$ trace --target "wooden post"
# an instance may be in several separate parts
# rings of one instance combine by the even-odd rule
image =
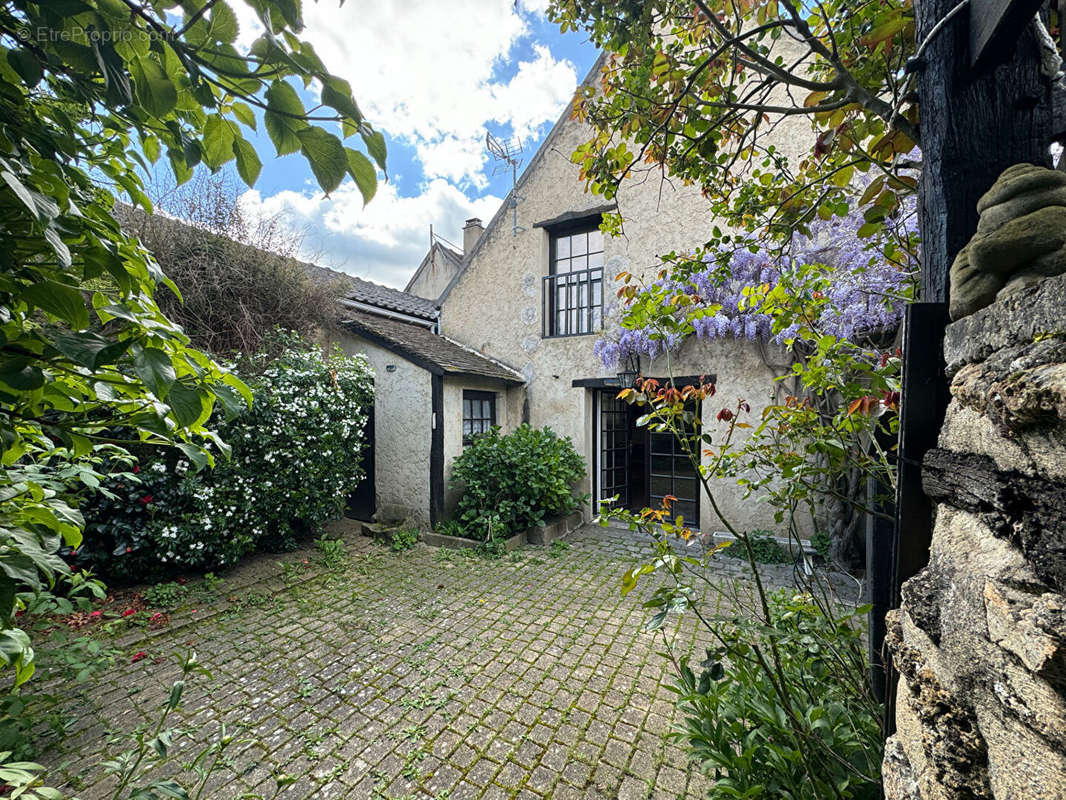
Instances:
[[[920,186],[920,226],[922,238],[922,301],[947,302],[950,263],[977,228],[977,201],[1005,168],[1022,161],[1051,167],[1049,149],[1051,124],[1050,83],[1041,74],[1037,40],[1031,24],[1019,25],[1017,17],[1030,18],[1033,0],[971,0],[971,14],[960,13],[938,31],[925,47],[918,82],[923,171]],[[915,4],[917,40],[923,43],[940,20],[957,5],[958,0],[918,0]],[[970,66],[971,16],[988,24],[981,25],[983,47],[978,70]],[[1021,27],[1012,47],[1004,37]]]
[[[1009,59],[1019,38],[1043,4],[1045,0],[970,0],[969,20],[970,65],[977,73]]]

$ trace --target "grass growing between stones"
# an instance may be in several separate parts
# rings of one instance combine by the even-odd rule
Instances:
[[[702,797],[706,785],[667,736],[676,718],[658,642],[640,629],[644,616],[638,600],[620,597],[618,578],[640,553],[641,547],[595,529],[548,549],[528,547],[496,560],[418,545],[400,554],[364,538],[327,538],[280,561],[267,559],[227,576],[221,601],[191,622],[177,614],[172,627],[126,642],[114,668],[88,681],[81,695],[76,722],[41,755],[55,777],[84,800],[110,796],[93,765],[110,753],[108,739],[152,719],[173,676],[172,655],[192,647],[215,679],[188,693],[178,711],[183,725],[206,736],[223,721],[243,743],[230,753],[211,798],[239,800],[272,793],[276,774],[297,778],[281,790],[281,798],[555,798]],[[698,645],[689,626],[674,632],[686,646]],[[145,651],[146,657],[131,663],[128,651]]]

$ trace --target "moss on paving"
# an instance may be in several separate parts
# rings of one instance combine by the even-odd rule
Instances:
[[[223,721],[239,742],[205,796],[224,799],[273,794],[275,773],[300,777],[281,793],[282,798],[554,798],[693,798],[705,795],[705,780],[688,767],[683,750],[666,738],[676,718],[660,641],[641,629],[645,614],[636,595],[620,596],[619,578],[643,548],[597,528],[578,531],[554,558],[533,547],[493,561],[424,547],[395,554],[363,537],[347,537],[348,558],[327,568],[314,549],[250,563],[227,576],[216,605],[176,610],[167,630],[136,634],[118,643],[129,653],[144,649],[148,656],[132,664],[127,654],[111,670],[79,688],[68,702],[72,728],[44,754],[44,761],[84,800],[105,797],[109,783],[92,766],[125,746],[108,740],[155,718],[177,673],[175,658],[192,648],[214,677],[188,686],[179,716],[197,741],[208,742]],[[695,646],[693,627],[674,629],[686,646]],[[195,754],[196,746],[188,743],[179,753]]]

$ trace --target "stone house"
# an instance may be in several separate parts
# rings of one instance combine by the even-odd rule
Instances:
[[[524,421],[568,435],[589,466],[581,489],[592,497],[585,513],[595,515],[600,499],[618,496],[620,502],[637,509],[671,494],[680,499],[675,509],[706,532],[724,529],[702,498],[696,474],[668,434],[653,434],[635,424],[639,412],[618,401],[618,368],[607,369],[593,353],[594,343],[611,324],[616,274],[626,270],[638,275],[660,268],[659,256],[702,244],[715,222],[697,188],[655,180],[627,182],[610,205],[585,190],[570,156],[589,131],[566,110],[529,162],[513,190],[487,225],[469,219],[463,233],[463,255],[435,240],[403,292],[387,291],[393,308],[407,304],[406,317],[372,315],[365,298],[340,339],[345,349],[367,353],[378,374],[375,477],[377,510],[408,516],[428,525],[447,516],[457,498],[447,482],[451,463],[462,451],[464,434],[494,423],[507,431]],[[755,418],[775,393],[775,379],[790,367],[787,355],[758,341],[689,341],[678,352],[633,366],[646,377],[673,378],[678,386],[704,377],[717,383],[717,398],[704,404],[701,415],[709,426],[721,408],[746,399]],[[747,501],[734,484],[716,487],[718,504],[742,529],[776,529],[770,508]],[[809,134],[787,121],[777,128],[778,148],[795,157],[809,145]],[[604,238],[598,228],[603,214],[617,208],[625,218],[625,236]],[[585,80],[588,85],[600,72],[597,63]],[[511,199],[517,198],[517,227]]]

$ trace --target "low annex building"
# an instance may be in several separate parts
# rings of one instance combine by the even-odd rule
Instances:
[[[348,515],[358,518],[410,519],[423,526],[432,526],[444,517],[446,497],[445,467],[462,451],[463,444],[470,436],[495,426],[514,427],[520,415],[522,375],[511,367],[484,356],[437,332],[435,315],[393,312],[379,306],[376,310],[353,310],[344,317],[337,339],[345,351],[365,353],[375,372],[375,405],[370,436],[368,479],[350,500]],[[356,288],[353,296],[366,298],[366,293]],[[373,292],[394,291],[375,286]]]

